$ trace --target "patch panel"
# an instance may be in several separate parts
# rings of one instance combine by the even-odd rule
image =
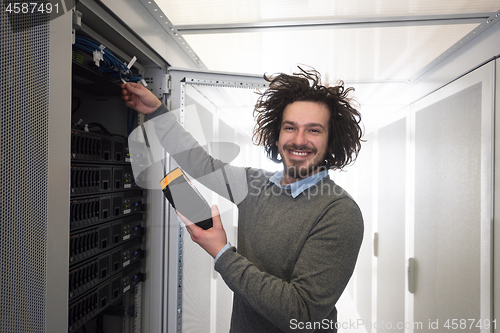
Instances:
[[[101,195],[89,197],[82,197],[71,199],[70,204],[70,230],[73,230],[98,224],[134,213],[138,213],[143,211],[143,192],[140,190],[131,190],[129,191],[113,193],[108,195]]]
[[[70,251],[69,260],[71,266],[85,259],[103,252],[122,243],[123,242],[142,235],[142,214],[136,214],[119,220],[106,223],[83,231],[73,232],[70,236]]]
[[[127,139],[123,137],[85,131],[84,130],[72,129],[71,132],[71,155],[72,161],[103,162],[130,162],[127,146]]]
[[[130,165],[125,166],[113,165],[96,165],[86,164],[82,165],[78,164],[73,164],[71,167],[71,196],[97,194],[102,192],[106,192],[133,189],[137,188],[133,174],[132,169]]]
[[[141,240],[138,238],[120,246],[91,259],[70,269],[69,274],[69,299],[72,300],[77,298],[115,275],[134,263],[138,262],[144,257],[145,252],[141,247]]]

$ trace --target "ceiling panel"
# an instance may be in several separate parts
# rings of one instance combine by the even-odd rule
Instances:
[[[183,36],[189,44],[210,70],[259,74],[281,72],[291,73],[297,70],[297,64],[304,64],[314,67],[323,74],[327,73],[332,80],[341,79],[345,81],[389,81],[394,82],[406,80],[422,69],[476,27],[478,24],[462,24],[460,25],[389,27],[370,28],[330,29],[280,30],[240,33],[189,35]]]
[[[327,0],[237,0],[211,0],[207,1],[191,0],[156,0],[156,2],[175,26],[184,25],[221,24],[240,23],[250,23],[271,21],[320,19],[324,18],[361,17],[413,16],[430,15],[461,14],[487,12],[496,12],[499,6],[498,0],[442,0],[438,1],[432,0]]]
[[[366,126],[370,127],[379,120],[405,106],[388,103],[399,88],[476,27],[478,24],[459,24],[457,25],[388,27],[368,28],[330,29],[276,30],[241,33],[189,35],[184,36],[189,44],[210,70],[257,74],[282,72],[287,73],[296,72],[301,64],[312,66],[325,76],[323,80],[333,84],[338,80],[344,80],[347,86],[352,86],[356,88],[354,95],[359,102]],[[239,114],[240,125],[248,130],[252,121],[248,108],[240,108],[237,101],[240,97],[225,104],[221,100],[215,103],[224,112],[231,110],[233,115]],[[251,105],[247,96],[244,103]],[[256,97],[249,95],[255,104]],[[214,94],[206,93],[214,98]]]
[[[500,8],[500,0],[279,0],[156,0],[157,5],[173,24],[169,29],[181,36],[207,69],[215,71],[255,74],[292,73],[297,71],[297,65],[311,66],[324,75],[323,80],[333,84],[339,79],[356,88],[355,95],[361,106],[361,110],[367,127],[405,106],[390,102],[408,83],[412,82],[484,29],[488,17]],[[249,130],[252,119],[249,105],[255,102],[257,96],[228,98],[233,93],[223,92],[224,100],[219,99],[220,92],[209,90],[203,92],[213,100],[220,111],[229,115],[233,121]],[[156,6],[153,0],[149,6]]]

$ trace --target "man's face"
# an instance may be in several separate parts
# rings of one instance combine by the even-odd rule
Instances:
[[[303,179],[319,171],[318,166],[322,165],[327,152],[328,142],[328,127],[330,113],[326,105],[320,103],[305,101],[297,101],[286,106],[283,115],[279,137],[276,143],[284,164],[284,174],[282,182],[283,185]]]

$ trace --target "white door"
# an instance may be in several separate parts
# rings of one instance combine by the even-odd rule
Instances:
[[[436,328],[440,331],[451,330],[465,332],[491,332],[490,322],[492,309],[491,270],[492,250],[491,237],[492,229],[493,167],[492,163],[493,125],[493,83],[494,63],[489,63],[454,82],[414,104],[413,109],[415,113],[414,132],[415,157],[414,246],[415,267],[413,271],[415,282],[413,321],[422,323],[424,331]]]

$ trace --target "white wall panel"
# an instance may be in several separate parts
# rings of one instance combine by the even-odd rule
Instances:
[[[491,306],[489,298],[491,280],[489,263],[491,259],[489,234],[491,230],[491,149],[492,85],[493,69],[490,63],[416,103],[415,132],[415,237],[416,282],[414,300],[414,320],[425,324],[439,320],[439,326],[452,319],[488,319]],[[467,332],[482,332],[478,327],[470,327]]]
[[[500,300],[500,276],[500,246],[495,246],[496,244],[500,244],[500,228],[495,227],[499,225],[500,195],[495,195],[494,208],[494,232],[493,236],[494,250],[493,257],[494,277],[493,286],[494,284],[494,311],[493,318],[500,318],[500,304],[495,303],[495,301]],[[495,94],[495,101],[496,103],[494,107],[495,115],[495,133],[499,133],[500,129],[500,118],[495,113],[500,111],[500,86],[497,82],[500,77],[500,62],[497,58],[495,62],[495,83],[496,87]],[[494,153],[495,163],[495,185],[495,193],[500,187],[500,168],[498,162],[500,159],[500,135],[496,134],[495,137],[495,149]],[[500,332],[500,328],[498,324],[494,331],[495,332]]]
[[[406,161],[406,119],[403,118],[379,130],[378,137],[379,146],[378,151],[378,223],[377,227],[378,231],[377,282],[377,323],[386,323],[385,327],[380,327],[376,332],[403,332],[404,330],[395,328],[397,322],[404,322],[405,266],[405,193]]]

